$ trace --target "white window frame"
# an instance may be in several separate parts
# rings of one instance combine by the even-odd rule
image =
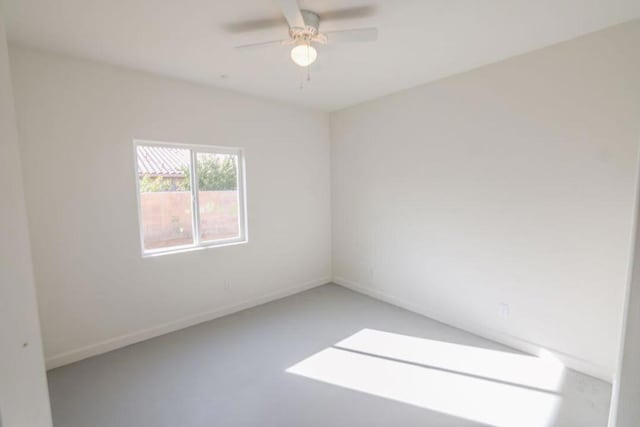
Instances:
[[[138,210],[139,233],[142,256],[146,257],[218,247],[248,243],[246,189],[245,164],[244,148],[228,147],[206,145],[201,145],[167,142],[163,142],[135,139],[133,144],[136,191]],[[144,242],[144,229],[140,190],[140,181],[138,167],[138,146],[147,146],[166,147],[189,150],[190,154],[191,199],[192,215],[193,244],[154,249],[145,249]],[[228,154],[237,156],[238,195],[239,237],[212,241],[200,241],[200,217],[198,196],[198,180],[196,174],[196,153]]]

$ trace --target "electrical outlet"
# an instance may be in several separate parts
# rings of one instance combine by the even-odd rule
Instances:
[[[508,319],[510,315],[510,308],[509,304],[505,303],[501,303],[499,304],[498,313],[500,318],[504,320]]]
[[[231,286],[229,280],[224,280],[223,285],[223,287],[226,292],[230,292],[231,290]]]

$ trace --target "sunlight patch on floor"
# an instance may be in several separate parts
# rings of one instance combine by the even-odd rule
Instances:
[[[564,366],[550,355],[542,357],[492,350],[484,348],[427,339],[369,329],[365,329],[334,345],[337,348],[347,349],[384,357],[467,374],[550,391],[557,391],[561,385],[564,375]]]
[[[552,358],[544,358],[461,345],[368,329],[364,329],[334,346],[321,351],[287,369],[287,372],[327,383],[498,427],[516,426],[521,427],[547,427],[552,425],[561,399],[555,392],[561,384],[564,370],[561,364]]]

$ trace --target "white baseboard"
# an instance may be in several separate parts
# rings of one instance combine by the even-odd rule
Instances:
[[[133,344],[221,317],[246,309],[279,299],[331,282],[331,277],[325,277],[273,292],[254,298],[218,308],[208,312],[198,314],[150,328],[106,340],[77,349],[55,355],[46,359],[46,369],[52,369]]]
[[[537,355],[543,350],[550,352],[568,368],[594,377],[610,383],[612,382],[612,373],[606,368],[580,358],[533,343],[505,333],[473,324],[464,324],[458,320],[441,316],[435,316],[417,305],[387,293],[341,277],[334,277],[332,282],[357,292],[402,308],[479,336],[530,354]]]

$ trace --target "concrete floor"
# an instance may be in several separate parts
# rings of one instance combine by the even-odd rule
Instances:
[[[566,426],[606,426],[611,385],[567,369],[556,382],[554,364],[540,360],[440,323],[334,285],[325,286],[50,371],[48,375],[55,427],[106,427],[319,426],[476,426],[483,425],[525,427]]]

